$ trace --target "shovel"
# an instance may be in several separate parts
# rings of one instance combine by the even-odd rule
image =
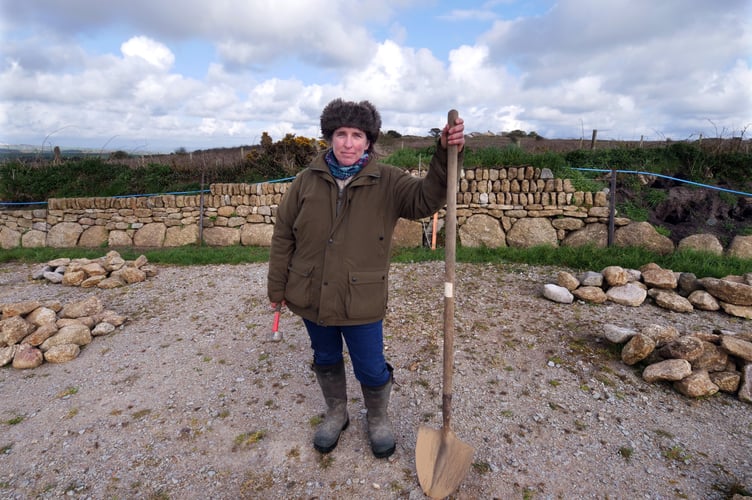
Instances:
[[[459,439],[451,429],[451,414],[454,344],[453,334],[454,306],[454,289],[457,221],[456,214],[458,167],[458,146],[448,145],[446,231],[445,266],[443,370],[442,411],[443,425],[439,431],[422,425],[419,429],[416,446],[416,466],[419,482],[425,494],[432,498],[443,498],[453,493],[469,470],[474,450],[471,446]],[[457,110],[451,110],[448,115],[448,123],[453,126],[458,115]]]

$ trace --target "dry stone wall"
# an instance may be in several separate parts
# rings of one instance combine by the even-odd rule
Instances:
[[[205,245],[269,245],[277,206],[290,183],[263,183],[258,184],[212,184],[208,194],[145,196],[147,197],[50,199],[46,210],[8,210],[0,212],[0,244],[3,248],[26,247],[170,247],[195,244],[202,238]],[[605,223],[608,216],[606,193],[577,192],[568,179],[555,179],[549,170],[527,166],[469,169],[463,170],[458,193],[458,224],[464,245],[506,246],[506,234],[522,219],[541,219],[523,225],[515,232],[528,235],[530,227],[544,226],[532,239],[557,244],[571,232],[593,222]],[[422,221],[401,221],[395,233],[395,244],[402,246],[419,246],[423,241],[424,225],[431,222],[427,219]],[[531,244],[523,237],[516,239],[514,230],[510,236],[512,244]],[[421,176],[424,172],[412,171],[412,175]]]
[[[209,246],[269,246],[277,208],[290,183],[212,184],[207,194],[49,199],[47,209],[0,211],[0,248],[32,247],[148,248],[192,245],[201,242]],[[522,166],[464,169],[460,178],[458,196],[458,234],[462,246],[496,248],[505,246],[528,247],[544,244],[554,246],[606,245],[609,210],[607,192],[578,192],[569,179],[554,178],[550,170]],[[661,235],[649,223],[633,223],[629,219],[616,217],[615,245],[639,245],[661,253],[670,253],[676,248],[670,239]],[[394,246],[421,246],[433,222],[429,218],[418,221],[400,220],[394,234]],[[728,251],[752,259],[752,237],[745,237],[751,241],[733,242]],[[444,212],[439,211],[438,230],[442,228]],[[417,170],[410,173],[417,176],[426,174]]]

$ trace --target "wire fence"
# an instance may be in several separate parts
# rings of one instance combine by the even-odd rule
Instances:
[[[109,196],[108,198],[113,198],[117,199],[126,198],[136,198],[169,195],[188,195],[205,194],[211,191],[208,189],[199,189],[201,190],[189,191],[158,193],[134,194]],[[10,202],[0,201],[0,207],[25,206],[47,205],[48,201],[16,202]],[[266,181],[263,183],[278,183],[292,181],[295,177],[288,177]]]
[[[632,174],[637,175],[644,175],[656,177],[694,186],[728,193],[746,197],[752,197],[752,193],[734,190],[677,178],[652,172],[614,169],[583,168],[575,167],[567,167],[573,170],[592,172]],[[161,193],[136,194],[112,196],[112,198],[131,198],[146,197],[164,195],[190,195],[208,193],[209,189],[201,189],[203,190]],[[24,202],[10,202],[0,201],[0,208],[7,207],[17,207],[28,206],[47,205],[48,201]],[[292,180],[296,177],[285,177],[264,182],[269,183],[276,183],[287,182]]]
[[[572,167],[568,167],[573,170],[597,172],[606,172],[632,174],[639,175],[646,175],[671,180],[690,185],[724,192],[747,197],[752,197],[752,193],[743,192],[719,187],[678,178],[652,172],[636,171],[630,170],[608,169],[584,168]]]

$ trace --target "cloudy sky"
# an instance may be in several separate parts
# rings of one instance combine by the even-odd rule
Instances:
[[[561,0],[494,0],[484,1],[397,0],[0,0],[0,144],[26,144],[39,147],[85,147],[141,153],[257,144],[264,130],[276,140],[289,133],[317,138],[320,110],[334,97],[372,101],[382,113],[383,129],[421,136],[444,122],[448,108],[458,108],[468,131],[497,132],[521,129],[552,138],[587,138],[597,128],[600,138],[625,140],[710,137],[752,134],[752,2],[748,0]]]

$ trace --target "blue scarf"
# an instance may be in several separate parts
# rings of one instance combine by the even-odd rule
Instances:
[[[340,179],[347,179],[355,175],[362,170],[362,168],[368,163],[369,155],[366,151],[355,164],[348,166],[344,166],[340,165],[333,152],[332,148],[325,154],[325,160],[333,177]]]

